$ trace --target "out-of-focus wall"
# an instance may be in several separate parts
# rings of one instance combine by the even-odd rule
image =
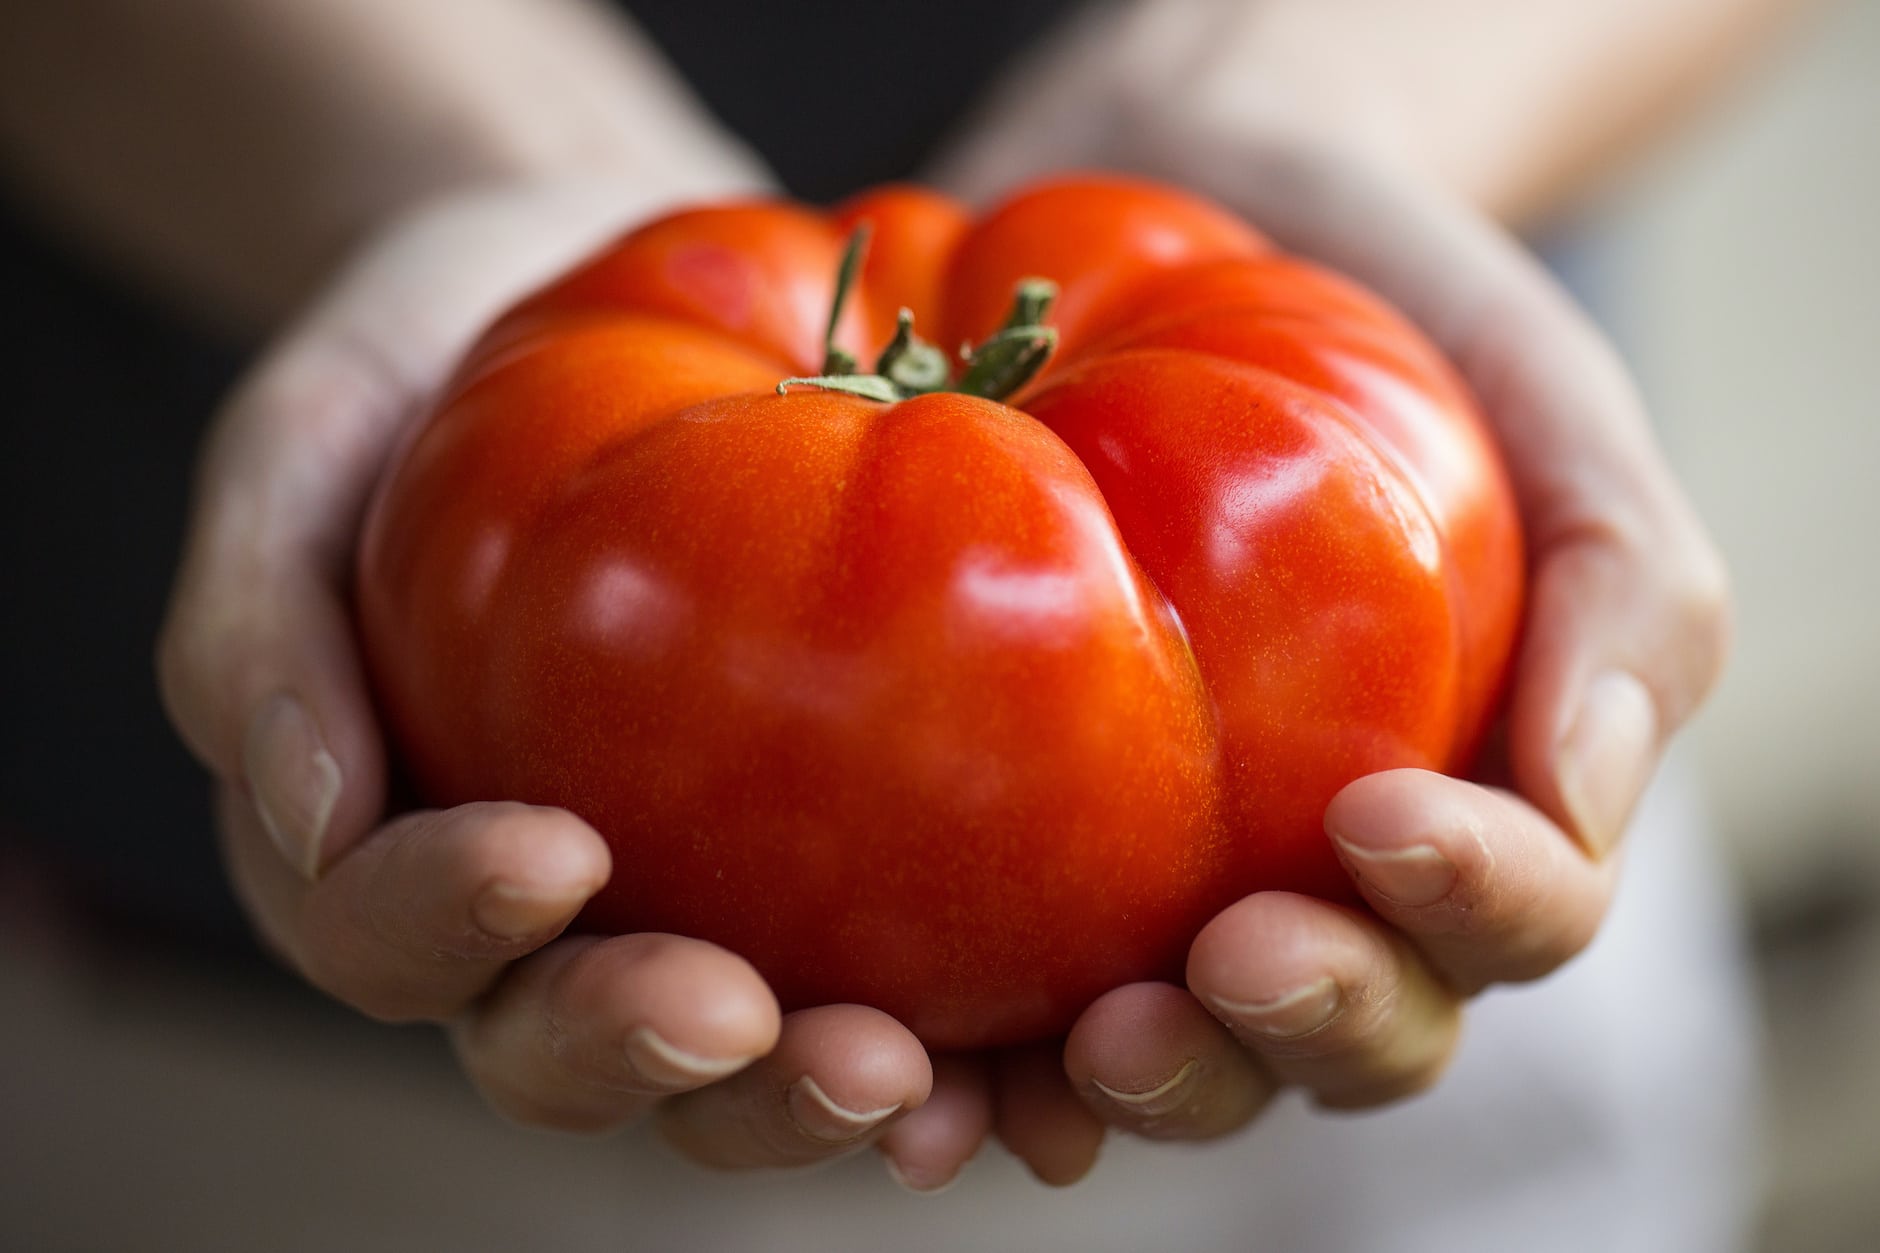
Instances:
[[[1774,1253],[1866,1253],[1880,1242],[1880,860],[1880,0],[1846,0],[1822,6],[1715,112],[1617,191],[1606,208],[1616,238],[1622,331],[1676,462],[1732,562],[1738,597],[1738,649],[1722,688],[1689,737],[1755,925],[1757,964],[1767,1009],[1769,1206],[1762,1246]]]
[[[1738,644],[1726,681],[1691,737],[1710,778],[1720,823],[1754,898],[1807,890],[1824,865],[1866,872],[1880,886],[1880,560],[1880,1],[1840,0],[1810,18],[1715,112],[1620,192],[1616,203],[1635,361],[1678,465],[1731,560],[1738,594]]]

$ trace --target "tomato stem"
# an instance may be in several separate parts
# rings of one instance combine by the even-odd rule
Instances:
[[[914,314],[905,307],[898,312],[896,335],[877,360],[875,372],[913,394],[944,389],[951,380],[951,371],[945,353],[912,333]]]
[[[1002,327],[1003,331],[1042,327],[1058,295],[1057,285],[1048,279],[1028,278],[1016,284],[1013,307]]]
[[[790,386],[812,386],[820,389],[843,392],[890,404],[908,398],[909,394],[890,380],[876,375],[845,374],[789,378],[778,382],[776,390],[779,395],[786,394]]]
[[[960,391],[999,400],[1018,391],[1042,369],[1057,345],[1057,329],[1043,324],[1057,295],[1057,286],[1047,280],[1033,278],[1021,280],[1015,290],[1013,306],[1001,330],[968,352]]]
[[[862,268],[870,237],[870,224],[863,222],[850,234],[839,265],[825,339],[825,357],[820,375],[785,379],[776,386],[780,395],[793,385],[814,386],[890,403],[917,395],[950,390],[1001,401],[1027,384],[1046,364],[1057,343],[1057,331],[1044,323],[1059,290],[1049,279],[1027,278],[1016,284],[1012,308],[1000,329],[977,346],[967,345],[961,349],[962,373],[956,384],[946,354],[913,333],[913,313],[905,307],[899,311],[895,336],[878,358],[873,374],[859,374],[856,356],[835,345],[835,334],[844,308]]]
[[[835,338],[843,309],[860,273],[872,233],[872,226],[865,221],[858,224],[849,236],[840,262],[825,335],[825,356],[821,374],[827,376],[855,374],[858,362],[854,356],[836,345]]]

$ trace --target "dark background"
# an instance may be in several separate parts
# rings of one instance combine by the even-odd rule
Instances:
[[[0,604],[0,841],[52,869],[104,918],[184,945],[246,951],[250,942],[221,878],[211,834],[207,783],[167,726],[156,697],[150,657],[182,534],[193,447],[252,345],[219,340],[89,264],[82,250],[0,185]],[[636,17],[729,127],[755,146],[796,196],[826,203],[867,185],[913,174],[967,107],[1010,61],[1073,6],[1065,0],[960,0],[943,6],[829,2],[812,5],[751,5],[719,0],[656,0],[631,6]]]

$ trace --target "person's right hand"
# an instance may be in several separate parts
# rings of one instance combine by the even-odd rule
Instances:
[[[661,1131],[685,1154],[708,1165],[749,1166],[803,1164],[865,1145],[929,1097],[935,1073],[917,1040],[883,1013],[852,1005],[782,1014],[768,987],[745,960],[704,942],[667,935],[561,938],[561,932],[612,873],[630,874],[591,827],[566,812],[502,803],[385,817],[387,760],[348,615],[348,576],[364,504],[398,435],[482,325],[504,304],[569,263],[612,230],[674,198],[609,185],[564,183],[460,195],[414,213],[370,245],[310,313],[280,338],[221,412],[202,455],[193,516],[157,658],[164,699],[181,736],[216,776],[224,851],[237,893],[263,938],[314,985],[379,1020],[446,1022],[465,1071],[495,1107],[521,1122],[587,1132],[609,1129],[659,1105]],[[924,1177],[950,1177],[983,1137],[983,1100],[936,1101],[907,1152]],[[683,194],[717,194],[725,188],[701,184]]]
[[[1143,981],[1100,997],[1070,1031],[1057,1084],[1074,1095],[1003,1141],[1054,1182],[1073,1182],[1091,1167],[1105,1126],[1160,1140],[1208,1140],[1245,1126],[1287,1085],[1331,1109],[1371,1108],[1429,1088],[1450,1061],[1465,1003],[1488,986],[1544,977],[1590,944],[1620,880],[1622,835],[1667,743],[1714,685],[1729,644],[1729,582],[1720,558],[1654,442],[1645,410],[1618,356],[1534,259],[1418,159],[1416,146],[1366,134],[1380,95],[1325,74],[1300,87],[1301,51],[1362,66],[1371,53],[1391,64],[1391,45],[1299,45],[1268,20],[1283,12],[1316,23],[1320,9],[1137,0],[1096,9],[1014,76],[979,128],[962,132],[938,169],[942,186],[987,200],[1054,167],[1121,169],[1189,187],[1221,202],[1282,247],[1361,281],[1415,321],[1473,389],[1513,485],[1526,543],[1527,615],[1493,752],[1473,781],[1403,768],[1351,781],[1329,805],[1324,822],[1367,912],[1280,892],[1256,892],[1229,906],[1203,929],[1190,949],[1184,987]]]

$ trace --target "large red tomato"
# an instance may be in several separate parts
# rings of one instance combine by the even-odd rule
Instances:
[[[1284,255],[1227,213],[1172,189],[1105,176],[1037,184],[975,221],[944,197],[891,187],[825,213],[781,203],[739,203],[684,211],[640,228],[501,318],[476,346],[381,486],[363,538],[357,585],[363,638],[390,730],[420,789],[436,804],[505,797],[568,807],[594,824],[616,849],[613,879],[582,919],[593,930],[678,932],[714,940],[750,958],[788,1007],[851,1000],[884,1008],[937,1048],[1006,1043],[1062,1030],[1095,995],[1136,979],[1178,976],[1188,942],[1209,916],[1247,892],[1275,887],[1355,900],[1320,828],[1324,805],[1349,780],[1384,767],[1461,767],[1490,717],[1519,619],[1522,554],[1511,494],[1491,443],[1451,369],[1408,323],[1352,283]],[[889,376],[944,388],[888,402],[782,380],[848,366],[824,341],[844,238],[865,222],[873,237],[833,341],[866,362],[891,341],[901,307],[940,345],[994,341],[949,382],[942,353],[902,353]],[[1005,404],[991,398],[1037,366],[1050,334],[1033,325],[1042,293],[1022,292],[1016,330],[996,337],[1022,279],[1055,282],[1057,355]]]

